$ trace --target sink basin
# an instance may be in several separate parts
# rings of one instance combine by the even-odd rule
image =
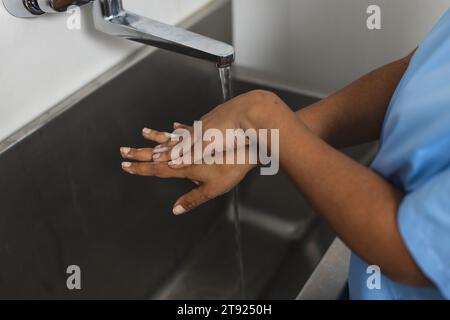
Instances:
[[[169,130],[173,121],[190,122],[198,118],[220,102],[220,87],[216,69],[210,64],[162,51],[149,54],[144,48],[114,70],[88,85],[96,90],[82,90],[0,144],[0,298],[37,299],[180,299],[223,299],[238,298],[275,299],[295,299],[335,236],[310,209],[300,194],[283,174],[271,177],[261,177],[255,170],[239,187],[241,238],[237,238],[230,194],[214,200],[192,213],[176,218],[170,213],[174,201],[194,186],[191,182],[137,177],[124,174],[120,168],[119,146],[148,146],[139,133],[146,126],[161,130]],[[231,42],[231,3],[223,0],[221,5],[190,21],[192,30],[223,41]],[[67,268],[75,264],[81,268],[81,290],[69,290],[66,284]],[[297,109],[311,103],[314,99],[286,92],[277,91],[289,105]],[[235,80],[235,92],[241,93],[261,86]],[[355,156],[362,156],[368,149],[352,151]]]

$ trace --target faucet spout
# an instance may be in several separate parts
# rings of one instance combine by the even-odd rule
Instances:
[[[1,0],[8,12],[17,17],[22,18],[35,18],[48,13],[55,13],[62,12],[74,5],[80,6],[93,2],[93,12],[95,25],[97,29],[105,33],[137,42],[209,61],[215,62],[220,69],[229,66],[234,62],[235,54],[235,50],[231,45],[179,28],[169,25],[126,11],[123,6],[122,0]]]
[[[169,25],[126,11],[123,6],[122,0],[96,0],[93,5],[95,25],[97,29],[105,33],[137,42],[209,61],[216,63],[221,68],[229,66],[234,62],[235,54],[234,48],[230,45],[195,33]]]

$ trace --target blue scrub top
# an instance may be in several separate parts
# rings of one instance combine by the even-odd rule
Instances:
[[[381,281],[381,289],[368,289],[367,280],[373,274],[368,272],[368,264],[355,255],[352,256],[349,275],[350,299],[450,299],[450,9],[441,19],[421,45],[413,57],[409,67],[395,92],[386,115],[382,133],[380,149],[371,167],[400,189],[405,190],[406,196],[398,211],[398,226],[404,242],[418,265],[427,277],[432,280],[437,288],[423,288],[401,285],[382,274]]]

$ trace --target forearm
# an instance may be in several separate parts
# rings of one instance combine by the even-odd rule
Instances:
[[[429,284],[428,280],[424,277],[412,258],[403,242],[397,226],[397,212],[403,197],[402,192],[375,173],[347,157],[324,142],[298,121],[295,115],[280,101],[275,102],[277,97],[265,97],[266,101],[271,101],[262,113],[260,108],[248,117],[249,121],[244,126],[260,129],[280,129],[280,161],[284,170],[293,180],[315,210],[319,214],[329,223],[350,248],[369,263],[379,265],[384,273],[396,280],[407,284],[418,285]]]
[[[409,64],[412,54],[404,58],[384,66],[368,74],[327,98],[301,110],[296,113],[297,117],[317,135],[331,145],[337,148],[347,147],[377,140],[379,138],[385,113],[393,94]]]

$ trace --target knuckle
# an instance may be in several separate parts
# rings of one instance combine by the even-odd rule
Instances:
[[[142,165],[138,163],[134,163],[136,164],[133,164],[131,168],[132,168],[132,170],[136,173],[140,173],[144,172]]]
[[[154,175],[154,171],[153,171],[152,167],[146,164],[140,164],[139,167],[140,165],[139,173],[140,171],[143,175],[150,176]]]
[[[158,167],[159,168],[153,168],[149,170],[153,173],[151,174],[159,178],[168,178],[169,176],[168,172],[165,171]]]
[[[209,189],[203,189],[199,190],[199,193],[202,200],[206,202],[207,201],[212,200],[214,198],[213,194],[214,196],[213,190],[208,188]]]
[[[276,94],[270,91],[259,89],[251,91],[247,94],[247,97],[255,101],[266,101],[269,99],[274,99],[278,100],[279,98]]]
[[[194,199],[190,199],[186,201],[185,204],[184,208],[188,210],[191,210],[197,207],[197,203],[199,203]]]

